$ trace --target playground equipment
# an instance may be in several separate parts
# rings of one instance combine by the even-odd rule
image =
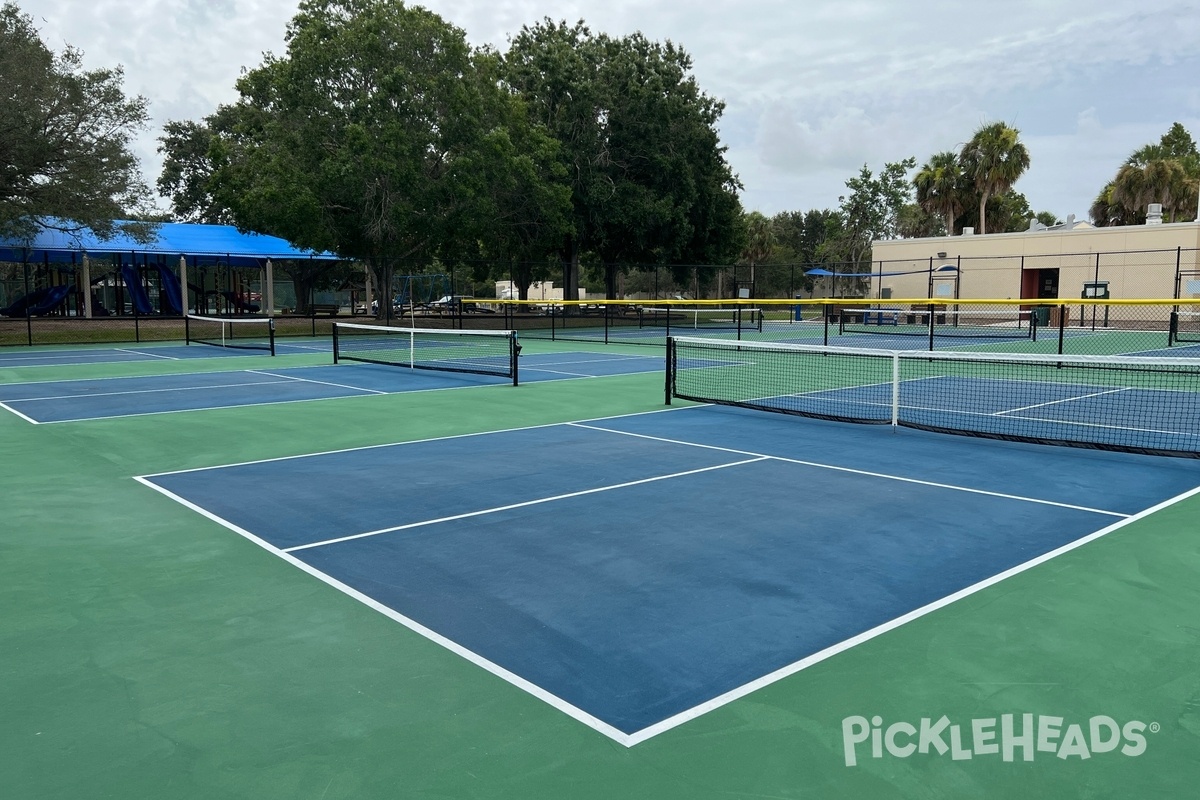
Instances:
[[[67,285],[59,285],[35,290],[19,298],[15,302],[4,308],[0,308],[0,316],[14,317],[31,316],[44,316],[59,308],[67,299],[71,292],[71,287]]]

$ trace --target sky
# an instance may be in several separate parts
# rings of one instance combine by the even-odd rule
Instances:
[[[912,155],[920,165],[936,152],[959,149],[981,125],[1000,120],[1018,129],[1031,157],[1031,167],[1016,185],[1035,210],[1087,220],[1090,203],[1133,150],[1158,140],[1175,121],[1200,138],[1200,0],[1153,3],[1108,0],[1074,3],[1029,0],[698,0],[428,0],[421,4],[464,31],[470,43],[506,49],[509,37],[543,19],[583,21],[594,31],[619,36],[639,31],[654,41],[673,41],[691,55],[700,89],[727,104],[719,125],[728,160],[743,185],[742,206],[768,214],[837,207],[847,181],[865,165],[873,171]],[[87,68],[123,65],[126,91],[150,100],[151,125],[134,143],[147,183],[152,186],[162,168],[156,141],[166,120],[199,120],[238,97],[234,85],[241,71],[260,65],[263,52],[285,53],[285,26],[298,10],[298,0],[14,0],[34,21],[47,45],[58,51],[67,43],[83,51]]]

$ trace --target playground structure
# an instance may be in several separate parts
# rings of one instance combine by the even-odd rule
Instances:
[[[30,265],[23,275],[20,265],[11,265],[5,278],[0,280],[0,316],[13,317],[36,316],[90,317],[153,316],[183,316],[181,286],[177,267],[163,258],[113,256],[91,259],[86,270],[78,265],[47,263]],[[263,269],[258,267],[231,267],[221,264],[194,267],[189,273],[187,305],[191,313],[227,316],[261,313]]]

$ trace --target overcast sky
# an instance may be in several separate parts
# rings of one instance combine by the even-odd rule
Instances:
[[[1132,150],[1158,139],[1177,120],[1200,138],[1200,0],[1154,3],[1106,0],[1078,3],[1008,0],[1004,3],[961,0],[490,0],[431,0],[422,4],[465,31],[472,44],[506,48],[509,36],[545,17],[587,23],[593,30],[619,35],[640,31],[653,40],[676,42],[692,55],[700,88],[727,104],[720,128],[730,162],[744,185],[743,206],[766,213],[836,207],[847,181],[864,163],[876,172],[887,162],[915,156],[920,164],[937,151],[959,148],[981,124],[999,119],[1019,129],[1031,155],[1031,167],[1017,185],[1035,210],[1086,219],[1092,200]],[[241,69],[259,65],[263,51],[282,53],[285,25],[297,10],[298,0],[15,0],[35,21],[48,45],[57,50],[67,42],[84,51],[88,67],[124,65],[127,91],[148,97],[153,121],[136,145],[146,179],[152,186],[162,166],[154,145],[166,119],[200,119],[236,97],[233,85]]]

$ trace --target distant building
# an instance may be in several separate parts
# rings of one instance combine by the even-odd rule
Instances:
[[[969,227],[961,236],[874,241],[870,298],[1053,299],[1082,297],[1088,285],[1102,285],[1112,299],[1200,298],[1200,222],[1163,224],[1151,212],[1149,224],[1136,226],[1096,227],[1068,216],[1067,222],[1048,227],[1034,221],[1029,230],[1013,233],[974,235]]]

